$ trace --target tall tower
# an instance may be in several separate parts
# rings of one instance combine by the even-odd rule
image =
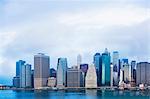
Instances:
[[[78,69],[80,69],[80,65],[82,62],[82,56],[79,54],[77,57],[77,63]]]
[[[114,85],[116,85],[117,86],[119,82],[119,76],[118,78],[119,72],[119,55],[118,51],[114,51],[113,54],[113,68],[114,76],[113,74],[114,78]]]
[[[110,54],[107,49],[106,47],[104,54],[103,52],[102,57],[102,85],[106,86],[110,86],[110,79],[111,81],[110,74],[110,58],[111,60]]]
[[[67,78],[66,80],[67,76],[67,58],[58,58],[57,69],[57,87],[60,88],[66,87],[66,82]]]
[[[49,60],[49,56],[47,56],[42,53],[38,53],[38,54],[34,56],[34,87],[35,89],[39,89],[43,87],[47,86],[48,79],[49,75],[49,71],[50,67],[49,64],[50,66]]]
[[[94,56],[94,62],[93,62],[95,66],[96,70],[97,78],[97,85],[100,86],[101,85],[102,73],[102,62],[100,53],[96,53]]]
[[[29,64],[25,64],[27,65],[23,65],[21,69],[21,78],[20,76],[21,80],[20,78],[20,84],[22,88],[28,87],[32,87],[31,82],[31,65]]]
[[[110,84],[112,88],[113,86],[113,64],[110,65],[111,69],[111,84]]]

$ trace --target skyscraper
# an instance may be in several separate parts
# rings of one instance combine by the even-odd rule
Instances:
[[[136,80],[136,61],[131,61],[131,80],[135,82]]]
[[[16,62],[16,76],[20,76],[21,68],[25,63],[25,61],[21,60],[20,60]]]
[[[110,65],[111,71],[111,83],[110,84],[112,88],[113,86],[113,64]]]
[[[20,85],[22,88],[31,87],[32,87],[31,82],[31,65],[29,64],[25,64],[27,65],[23,65],[21,68],[21,74],[20,79],[21,77],[20,81]]]
[[[97,78],[96,69],[94,65],[95,64],[93,64],[89,66],[86,77],[85,83],[85,87],[88,88],[97,88]]]
[[[118,74],[119,76],[118,72],[119,74],[119,55],[118,51],[114,51],[113,54],[113,68],[114,76],[113,74],[114,81],[114,85],[118,85],[119,79]]]
[[[81,64],[80,67],[81,73],[82,71],[81,83],[81,87],[85,87],[85,79],[87,72],[88,68],[88,64]]]
[[[31,65],[29,64],[25,64],[25,61],[21,60],[20,60],[16,62],[16,77],[13,78],[13,85],[18,88],[21,88],[32,87],[31,82]]]
[[[80,65],[82,62],[82,58],[80,54],[77,56],[77,65],[78,69],[80,69]]]
[[[49,60],[49,56],[47,56],[41,53],[38,53],[38,54],[34,56],[34,88],[37,89],[47,86],[48,79],[49,75],[49,71],[50,67],[49,69],[50,65],[49,67],[50,63]]]
[[[100,53],[96,53],[94,56],[94,64],[96,68],[97,80],[97,85],[100,86],[101,85],[102,73],[102,61]]]
[[[102,85],[109,86],[110,86],[110,54],[107,49],[106,47],[104,54],[103,52],[102,57]]]
[[[58,58],[57,69],[57,87],[60,88],[66,87],[66,82],[67,78],[66,80],[67,76],[67,58]]]
[[[137,63],[136,74],[136,85],[142,84],[146,84],[146,85],[150,86],[150,63],[146,62],[139,62],[141,63]]]

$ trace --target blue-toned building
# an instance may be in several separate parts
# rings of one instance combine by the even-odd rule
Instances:
[[[88,64],[80,64],[80,68],[82,75],[80,79],[80,83],[81,87],[85,87],[85,79],[88,69]]]
[[[58,58],[57,69],[57,87],[60,88],[66,87],[67,75],[67,58]]]
[[[100,86],[102,81],[101,82],[102,78],[102,59],[100,53],[96,53],[94,56],[94,64],[96,69],[97,79],[97,85]]]
[[[56,78],[57,71],[53,68],[50,68],[50,77],[52,77]]]
[[[29,64],[25,64],[25,61],[21,60],[20,60],[16,62],[16,77],[13,78],[13,86],[19,88],[21,88],[32,87],[31,82],[32,82],[31,79],[31,65]]]
[[[110,79],[111,81],[110,77],[111,73],[110,75],[110,66],[111,60],[110,53],[108,51],[106,47],[104,54],[103,52],[102,57],[102,85],[105,86],[110,86]]]
[[[19,76],[20,76],[21,67],[25,64],[25,61],[21,60],[20,60],[16,62],[16,77]]]
[[[118,51],[114,51],[113,54],[113,63],[112,61],[113,65],[113,77],[114,83],[113,83],[116,87],[118,85],[119,81],[119,76],[118,78],[119,73],[118,75],[119,71],[119,55]]]
[[[23,65],[21,68],[21,73],[20,80],[20,84],[21,88],[24,88],[29,87],[27,88],[32,87],[31,82],[31,65],[30,64],[26,64],[27,65]]]

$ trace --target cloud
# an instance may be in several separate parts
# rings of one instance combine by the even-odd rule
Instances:
[[[0,35],[0,42],[4,42],[0,46],[0,75],[10,76],[12,77],[15,73],[15,62],[20,59],[26,60],[28,64],[29,63],[33,64],[33,55],[40,52],[43,52],[50,56],[51,63],[51,67],[56,67],[58,57],[68,57],[69,67],[76,64],[76,56],[80,53],[83,58],[83,62],[90,63],[93,61],[93,55],[97,52],[102,53],[105,47],[109,47],[108,48],[110,52],[117,50],[120,52],[120,58],[126,57],[132,59],[137,59],[138,61],[149,60],[149,52],[150,46],[148,45],[150,36],[149,33],[150,32],[149,27],[150,20],[149,5],[144,6],[148,1],[143,1],[138,0],[136,4],[134,0],[122,0],[124,1],[108,0],[111,2],[101,1],[102,2],[96,1],[86,1],[88,2],[77,0],[79,1],[71,1],[68,3],[57,1],[39,1],[35,3],[34,1],[19,1],[15,0],[11,1],[8,0],[3,6],[3,11],[1,8],[2,14],[0,17],[1,22],[0,24],[1,28]],[[7,74],[4,72],[6,71],[10,72]]]

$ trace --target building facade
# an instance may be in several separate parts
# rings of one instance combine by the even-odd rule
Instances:
[[[38,53],[38,54],[34,56],[34,87],[35,89],[39,89],[43,87],[47,86],[49,74],[50,65],[49,67],[50,63],[49,60],[49,56],[47,56],[42,53]]]
[[[72,68],[69,68],[67,71],[67,87],[80,87],[80,82],[82,74],[81,75],[81,70]]]
[[[136,85],[143,84],[150,86],[150,63],[146,62],[139,62],[141,63],[137,63],[136,74]]]
[[[60,88],[66,87],[67,75],[67,67],[68,69],[67,64],[67,58],[58,58],[57,69],[57,87]]]
[[[100,86],[102,81],[102,59],[100,53],[96,53],[94,56],[94,62],[93,62],[96,68],[97,80],[97,85]]]
[[[97,88],[97,78],[96,69],[94,65],[95,64],[93,64],[89,66],[86,77],[85,83],[85,87],[88,88]]]
[[[88,64],[81,64],[80,67],[81,73],[82,71],[81,83],[81,87],[85,87],[85,79],[88,69]]]
[[[114,73],[113,77],[114,81],[114,85],[117,86],[119,82],[119,55],[118,51],[114,51],[113,54],[113,63],[112,61],[113,67],[113,73],[114,71],[113,75]]]
[[[104,53],[102,55],[102,85],[105,86],[110,86],[110,81],[111,77],[109,76],[111,76],[110,71],[110,61],[111,59],[110,54],[107,50],[107,48],[106,48]]]

